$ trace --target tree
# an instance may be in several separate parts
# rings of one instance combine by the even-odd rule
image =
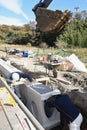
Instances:
[[[65,29],[64,29],[63,33],[61,33],[58,37],[59,40],[63,40],[63,41],[67,42],[68,47],[87,47],[86,40],[87,42],[87,12],[85,11],[80,12],[82,13],[76,13],[76,16],[75,14],[73,18],[71,22],[70,20],[70,23],[66,25]]]

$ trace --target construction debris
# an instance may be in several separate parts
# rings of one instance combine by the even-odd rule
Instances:
[[[47,67],[52,66],[50,67],[57,71],[67,71],[72,72],[70,71],[79,72],[86,72],[87,74],[87,68],[86,68],[84,63],[81,62],[83,61],[80,61],[78,57],[74,54],[70,54],[72,55],[66,57],[62,57],[58,55],[52,55],[50,58],[49,62],[45,62],[46,67],[49,66]]]

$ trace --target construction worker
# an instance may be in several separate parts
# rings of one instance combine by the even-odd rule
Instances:
[[[7,83],[11,83],[15,82],[20,81],[21,78],[29,80],[29,82],[32,82],[32,77],[29,75],[28,75],[25,73],[19,71],[17,72],[13,72],[8,75],[6,79]]]
[[[57,90],[54,90],[54,93],[52,94],[52,98],[51,96],[48,100],[45,101],[46,105],[48,108],[53,107],[54,107],[61,113],[68,123],[69,125],[69,129],[72,130],[80,130],[80,126],[83,120],[83,118],[80,112],[70,99],[68,95],[67,94],[61,95],[63,94],[59,94],[59,90],[58,89],[58,93],[57,95]]]
[[[12,87],[13,85],[14,91],[14,92],[21,100],[21,96],[19,88],[19,83],[20,81],[27,82],[25,81],[32,82],[33,81],[32,77],[28,75],[25,73],[18,71],[19,72],[14,72],[10,73],[6,79],[6,80],[9,85],[10,83]]]
[[[47,8],[51,2],[53,0],[44,0],[42,3],[42,0],[40,0],[38,4],[36,4],[32,10],[33,11],[35,12],[36,11],[38,7]]]

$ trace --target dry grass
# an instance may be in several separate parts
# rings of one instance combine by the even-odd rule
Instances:
[[[18,45],[10,44],[12,45],[8,44],[0,44],[0,49],[4,50],[5,48],[6,47],[7,47],[11,50],[16,49],[27,50],[32,49],[30,50],[36,51],[38,49],[35,47],[29,47],[25,45]]]
[[[59,54],[61,55],[62,54],[58,52],[60,52],[60,50],[52,48],[50,49],[42,49],[35,47],[29,47],[25,45],[18,45],[10,44],[12,45],[6,44],[0,44],[0,50],[4,50],[5,48],[6,47],[7,47],[11,50],[15,49],[19,49],[24,51],[25,50],[30,50],[34,52],[37,52],[38,55],[48,55],[46,54],[51,53],[56,54],[54,53]],[[75,48],[77,49],[66,49],[65,53],[65,57],[67,55],[71,55],[73,52],[82,62],[86,63],[86,67],[87,65],[87,48],[81,49]]]

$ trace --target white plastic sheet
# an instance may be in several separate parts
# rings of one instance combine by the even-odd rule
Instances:
[[[73,67],[72,71],[76,71],[85,72],[87,73],[87,68],[86,68],[84,63],[80,61],[76,55],[74,54],[73,54],[68,57],[65,58],[70,61],[72,64],[73,62],[74,67]]]

